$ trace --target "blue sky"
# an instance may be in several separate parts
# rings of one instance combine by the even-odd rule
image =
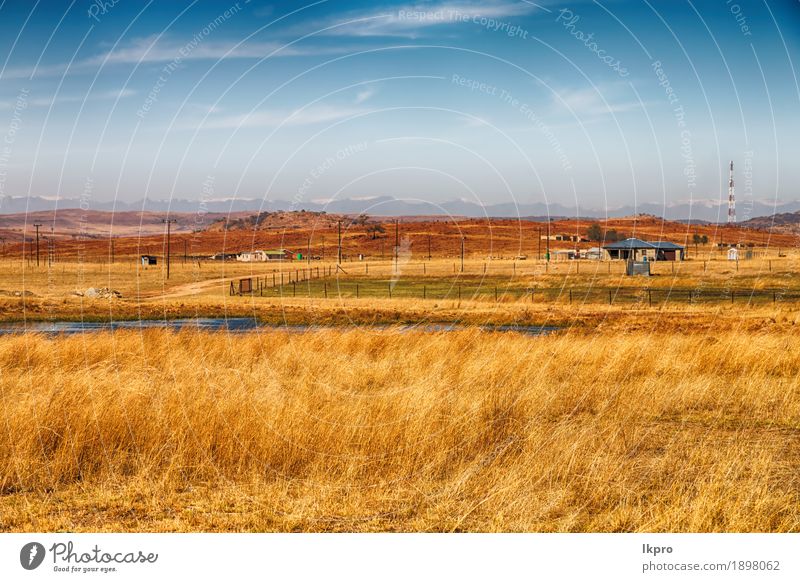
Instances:
[[[588,208],[726,197],[728,159],[736,160],[738,200],[795,200],[799,198],[800,89],[798,85],[800,6],[796,0],[768,2],[711,0],[570,2],[483,1],[423,2],[214,2],[50,1],[0,3],[0,147],[0,196],[63,196],[91,200],[232,197],[305,201],[385,195],[438,202],[460,198],[480,203],[551,202]]]

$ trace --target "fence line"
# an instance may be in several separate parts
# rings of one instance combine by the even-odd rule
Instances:
[[[272,286],[265,286],[266,278],[258,278],[254,287],[251,278],[240,279],[237,286],[231,281],[229,294],[275,297],[342,298],[366,299],[393,298],[431,300],[471,300],[495,302],[526,301],[537,303],[558,302],[573,304],[588,303],[658,305],[673,303],[692,304],[716,303],[747,304],[757,302],[769,303],[792,302],[800,300],[800,289],[778,288],[755,289],[739,287],[704,289],[696,287],[576,287],[503,287],[495,285],[468,285],[461,283],[439,285],[439,292],[430,282],[413,284],[383,280],[335,282],[329,286],[327,279],[331,276],[332,272],[323,272],[319,278],[294,278],[290,275],[283,283]],[[305,283],[298,291],[298,283]],[[249,286],[242,281],[251,281]]]

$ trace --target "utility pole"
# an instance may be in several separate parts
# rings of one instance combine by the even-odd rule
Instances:
[[[541,245],[542,235],[541,237],[542,230],[540,226],[538,229],[538,247],[537,260],[541,260],[542,256],[541,251]]]
[[[323,262],[325,258],[325,238],[323,234],[321,244],[322,244],[321,253],[321,258]]]
[[[167,279],[171,278],[170,277],[170,252],[171,224],[176,223],[176,219],[164,218],[161,222],[167,224],[167,238],[166,259],[166,263]]]
[[[395,219],[395,248],[394,252],[395,270],[395,274],[398,268],[399,248],[399,220]]]
[[[33,226],[35,227],[36,231],[36,262],[37,268],[39,265],[39,230],[42,225],[43,224],[36,222]]]
[[[428,258],[429,262],[432,258],[431,247],[431,234],[429,231],[428,236]]]
[[[547,230],[546,251],[546,259],[548,263],[550,260],[550,238],[551,234],[550,229],[550,219],[548,216]]]
[[[341,231],[341,221],[339,221],[337,225],[338,231],[338,243],[337,260],[337,264],[341,265],[342,259],[342,254]]]
[[[311,257],[310,253],[311,241],[311,237],[309,234],[307,241],[307,257],[306,255],[307,260],[307,264],[310,264]]]
[[[186,263],[188,258],[187,249],[187,241],[184,237],[183,241],[184,255],[184,256],[183,260],[184,264]]]
[[[462,236],[461,241],[461,271],[463,274],[464,270],[464,256],[465,242],[465,238],[466,237]]]

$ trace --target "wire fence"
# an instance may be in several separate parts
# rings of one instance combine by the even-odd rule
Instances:
[[[528,287],[508,284],[502,285],[473,284],[443,280],[409,281],[386,279],[344,280],[323,276],[308,279],[275,276],[259,278],[245,278],[230,282],[228,294],[258,297],[287,297],[369,299],[469,300],[503,302],[537,302],[629,304],[642,304],[650,306],[674,303],[689,304],[716,304],[785,303],[800,301],[800,289],[788,288],[704,287],[648,287],[600,286],[584,287],[570,286],[548,287]]]

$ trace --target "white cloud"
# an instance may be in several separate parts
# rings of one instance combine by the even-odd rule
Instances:
[[[196,60],[214,60],[228,58],[237,59],[247,59],[262,58],[276,51],[280,52],[282,56],[292,56],[308,54],[307,50],[290,47],[281,49],[281,43],[272,43],[254,42],[242,44],[232,41],[219,41],[201,40],[194,44],[191,39],[184,41],[174,38],[159,38],[153,36],[137,39],[126,45],[88,59],[83,63],[87,65],[147,63]]]
[[[483,117],[473,116],[459,116],[460,119],[465,127],[473,128],[480,127],[491,127],[494,125],[489,121]]]
[[[617,83],[574,90],[570,89],[558,91],[558,95],[553,95],[553,103],[556,109],[563,113],[565,107],[572,114],[589,117],[621,113],[642,108],[643,104],[636,101],[626,100],[620,96],[620,88]]]
[[[33,99],[29,102],[33,106],[44,107],[48,107],[58,103],[78,103],[86,101],[107,100],[116,100],[135,95],[136,91],[127,88],[125,89],[93,93],[86,95],[56,95],[49,97]]]
[[[104,66],[123,64],[158,63],[180,63],[188,61],[234,59],[259,59],[268,58],[314,56],[330,54],[344,54],[357,49],[342,45],[322,47],[292,45],[287,47],[285,43],[273,42],[248,42],[240,45],[237,41],[214,41],[203,39],[149,36],[135,39],[128,43],[87,58],[67,63],[60,63],[35,67],[7,68],[2,75],[3,80],[55,76],[59,76],[66,73],[93,72]]]
[[[492,19],[496,21],[506,18],[528,14],[538,9],[535,5],[517,1],[495,0],[480,2],[447,2],[405,5],[391,10],[384,9],[370,12],[351,12],[343,17],[341,16],[306,27],[311,29],[324,30],[324,34],[333,35],[361,37],[371,37],[380,36],[416,38],[424,29],[442,25],[469,22],[475,19]]]
[[[370,99],[377,93],[377,89],[372,87],[368,87],[363,90],[358,92],[355,99],[355,104],[360,104]]]
[[[308,125],[333,122],[367,112],[360,108],[328,106],[313,106],[308,108],[291,111],[257,111],[245,114],[225,116],[208,119],[204,122],[191,125],[191,129],[229,129],[259,127],[275,127],[280,125],[289,126]]]

